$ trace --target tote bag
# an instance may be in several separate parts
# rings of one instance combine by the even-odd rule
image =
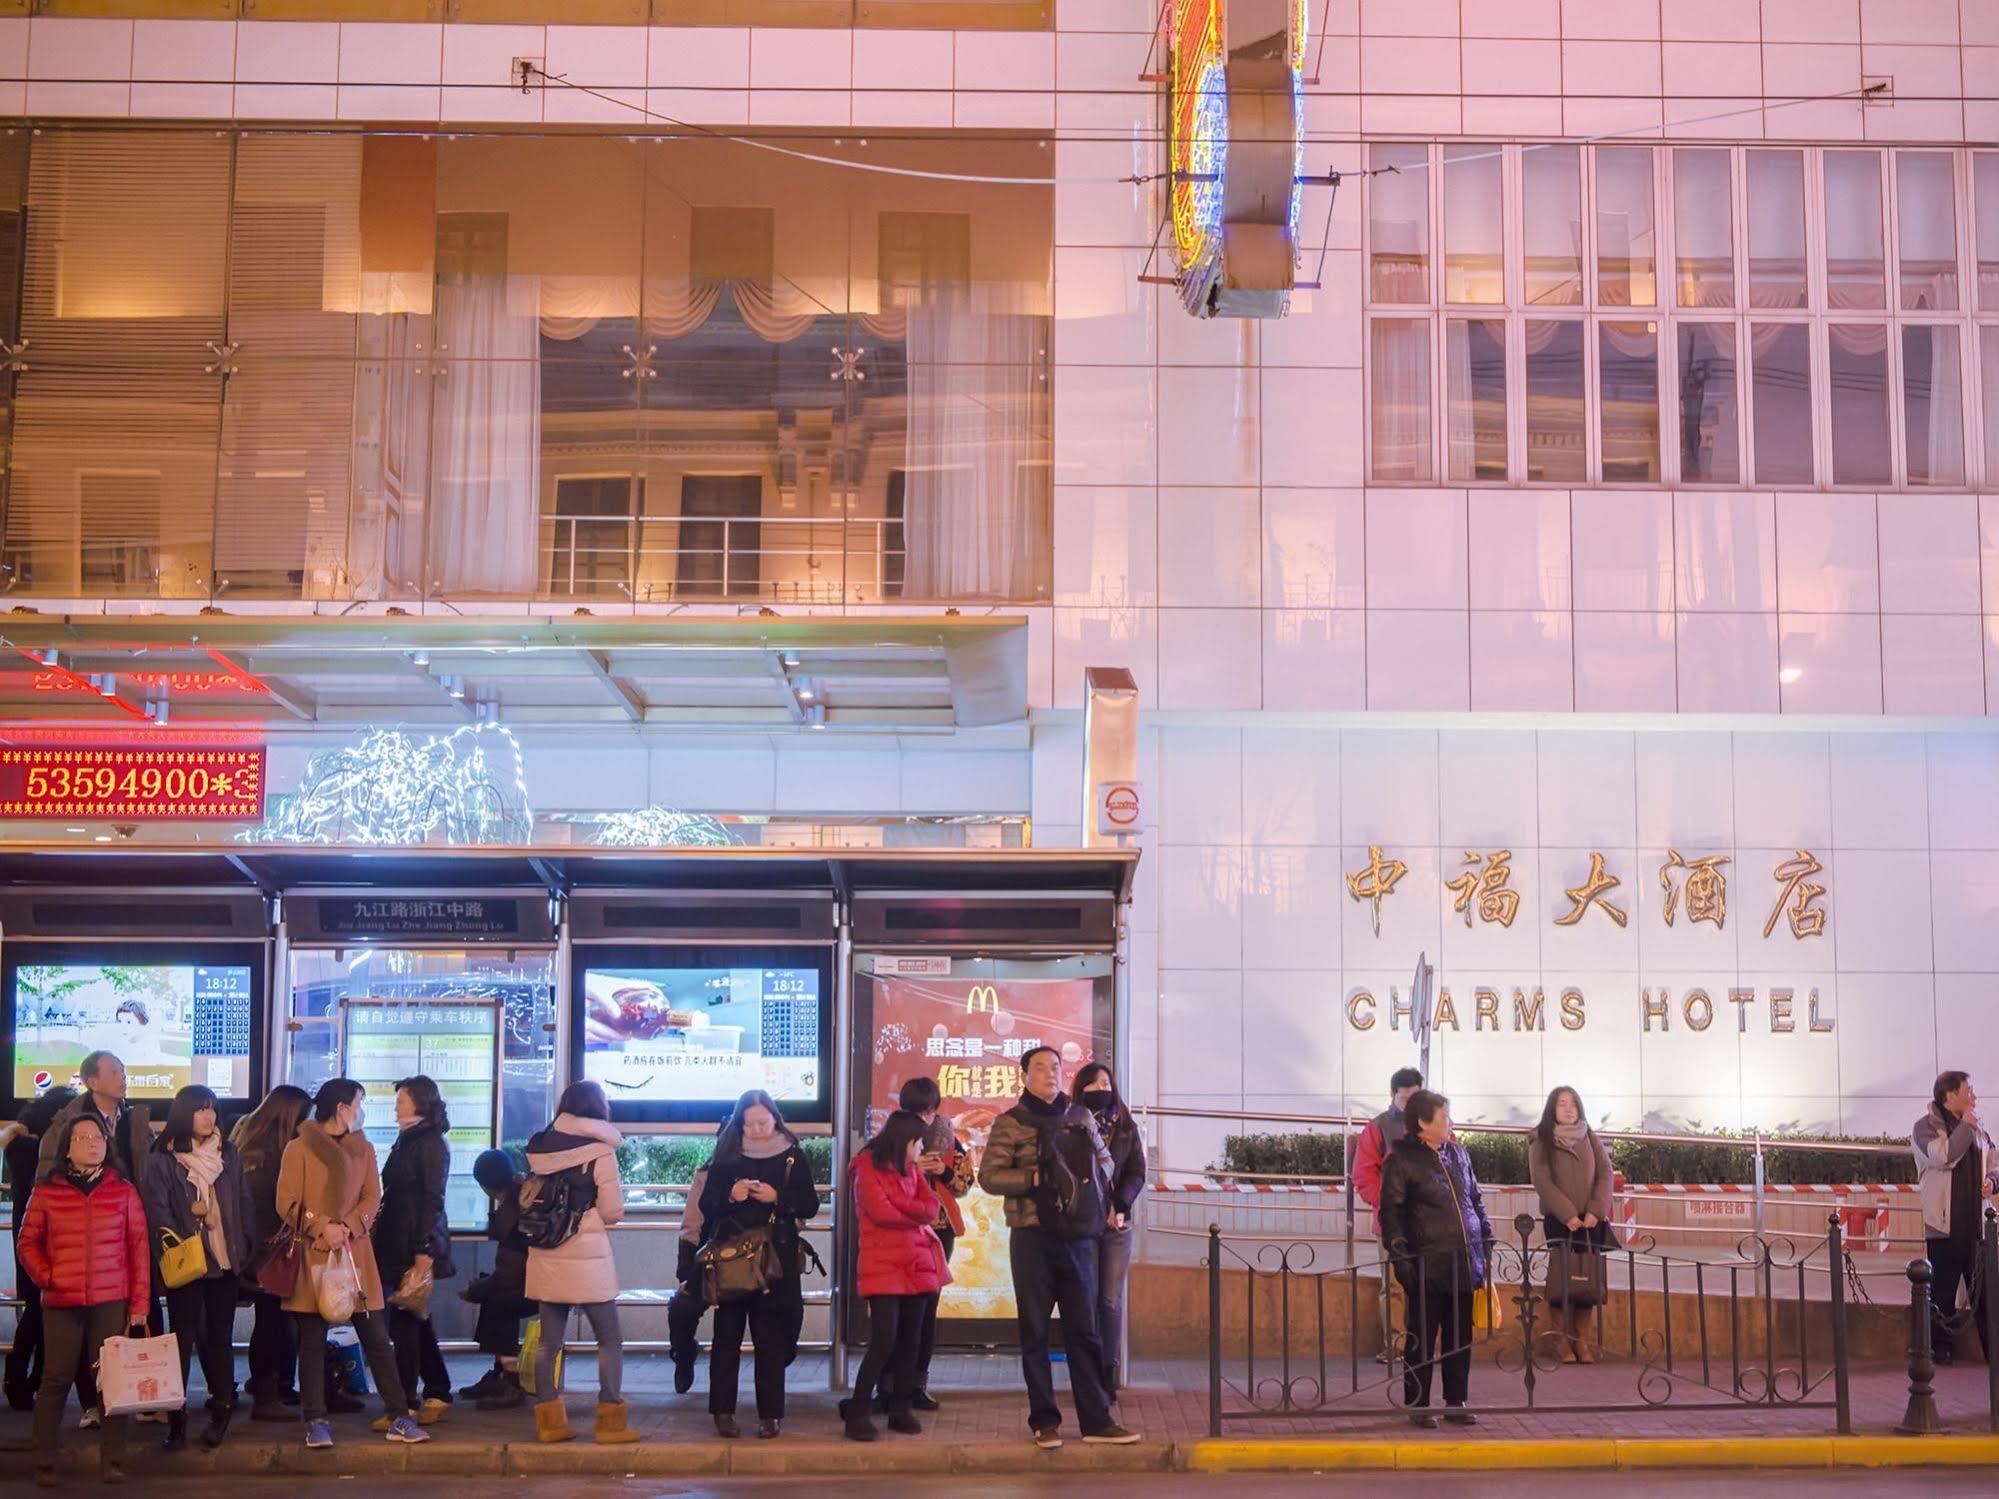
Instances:
[[[98,1381],[103,1412],[106,1416],[181,1410],[185,1404],[185,1392],[180,1367],[177,1336],[168,1334],[156,1337],[134,1338],[115,1336],[102,1341],[98,1362]]]

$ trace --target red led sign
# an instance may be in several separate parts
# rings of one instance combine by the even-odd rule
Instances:
[[[265,751],[262,746],[73,747],[53,744],[0,748],[0,818],[62,818],[93,817],[129,821],[166,820],[259,820],[264,816]]]

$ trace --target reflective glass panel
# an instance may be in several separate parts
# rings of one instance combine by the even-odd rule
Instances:
[[[1603,478],[1606,482],[1654,482],[1660,477],[1659,400],[1656,322],[1605,322],[1599,324],[1601,412],[1600,446]]]
[[[1445,354],[1448,389],[1446,417],[1447,475],[1452,480],[1504,480],[1507,470],[1505,323],[1497,320],[1452,319],[1447,322]]]
[[[1959,329],[1948,325],[1908,325],[1902,328],[1903,404],[1908,481],[1912,484],[1962,485],[1966,473],[1963,422],[1963,397]]]
[[[1688,483],[1730,483],[1740,481],[1738,365],[1736,328],[1732,323],[1682,323],[1677,326],[1678,350],[1679,446],[1681,480]]]
[[[1505,298],[1502,220],[1502,151],[1495,145],[1457,145],[1444,148],[1443,206],[1445,301],[1456,303],[1500,303]]]
[[[1824,158],[1827,299],[1832,310],[1883,308],[1886,302],[1880,155],[1878,151],[1828,151]]]
[[[1580,149],[1574,146],[1531,146],[1523,149],[1520,159],[1522,171],[1525,298],[1528,304],[1571,305],[1581,302],[1582,228],[1579,188]]]
[[[1587,472],[1584,343],[1583,323],[1572,321],[1531,320],[1524,324],[1526,371],[1526,448],[1527,478],[1538,481],[1575,482],[1584,479]]]
[[[1953,159],[1949,153],[1932,151],[1902,151],[1897,153],[1897,200],[1899,228],[1900,305],[1906,310],[1953,310],[1959,307]]]
[[[1751,345],[1754,428],[1755,482],[1763,484],[1810,484],[1814,478],[1814,458],[1810,332],[1808,324],[1752,324]]]
[[[1370,362],[1372,473],[1377,480],[1429,481],[1434,476],[1430,419],[1430,349],[1431,325],[1428,319],[1379,318],[1372,320]]]
[[[1682,307],[1729,307],[1735,305],[1733,227],[1730,158],[1726,150],[1708,148],[1680,149],[1673,152],[1674,182],[1673,202],[1676,228],[1676,301]]]
[[[1605,306],[1651,306],[1657,302],[1656,259],[1656,220],[1652,147],[1599,147],[1594,153],[1598,299]]]
[[[1371,264],[1371,298],[1377,302],[1419,303],[1429,301],[1429,186],[1427,148],[1419,144],[1376,144],[1370,150],[1370,166],[1376,170],[1391,167],[1398,169],[1368,178]]]
[[[1796,150],[1749,150],[1746,155],[1747,188],[1749,305],[1754,308],[1800,308],[1806,306],[1807,288],[1803,152]]]
[[[1835,484],[1881,484],[1889,482],[1893,471],[1888,402],[1888,328],[1881,324],[1832,324],[1828,330],[1828,370],[1831,405],[1832,478]]]

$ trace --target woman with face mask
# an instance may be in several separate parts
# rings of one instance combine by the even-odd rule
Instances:
[[[1119,1095],[1110,1067],[1093,1061],[1079,1069],[1074,1080],[1074,1097],[1091,1110],[1113,1163],[1109,1220],[1106,1231],[1098,1241],[1098,1286],[1099,1332],[1109,1393],[1114,1400],[1125,1382],[1123,1330],[1127,1288],[1133,1247],[1132,1214],[1147,1182],[1147,1159],[1139,1127]]]
[[[200,1443],[207,1450],[221,1445],[236,1405],[232,1339],[238,1289],[252,1253],[251,1225],[254,1213],[237,1150],[221,1136],[216,1095],[206,1087],[192,1084],[176,1093],[163,1129],[146,1158],[141,1190],[150,1229],[153,1275],[166,1300],[170,1328],[177,1338],[184,1390],[192,1355],[198,1352],[208,1395],[209,1418]],[[205,1274],[189,1283],[169,1288],[160,1277],[161,1258],[171,1242],[198,1237],[202,1240]],[[186,1446],[186,1407],[170,1413],[164,1449],[172,1452]]]

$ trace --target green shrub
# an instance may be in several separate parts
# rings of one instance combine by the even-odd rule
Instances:
[[[713,1154],[714,1139],[712,1135],[628,1135],[618,1149],[617,1156],[620,1174],[627,1185],[661,1187],[671,1184],[686,1185]],[[801,1142],[815,1181],[823,1184],[831,1180],[831,1140],[827,1136],[807,1137]]]
[[[1906,1141],[1897,1137],[1788,1134],[1764,1137],[1765,1180],[1770,1184],[1838,1184],[1858,1182],[1913,1182],[1917,1173]],[[1611,1141],[1612,1165],[1630,1182],[1688,1184],[1753,1182],[1753,1152],[1718,1142],[1749,1137],[1740,1132],[1720,1130],[1669,1142]],[[1326,1177],[1343,1175],[1349,1161],[1342,1158],[1342,1136],[1329,1133],[1228,1135],[1217,1170],[1275,1177]],[[1460,1132],[1480,1182],[1504,1186],[1528,1183],[1527,1136],[1467,1130]],[[1836,1153],[1784,1149],[1783,1140],[1893,1146],[1893,1151]],[[1347,1138],[1349,1156],[1358,1147],[1358,1130]]]

